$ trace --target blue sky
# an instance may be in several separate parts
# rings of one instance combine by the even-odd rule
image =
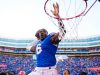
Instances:
[[[42,1],[38,0],[0,0],[0,37],[13,38],[34,38],[34,35],[37,30],[41,28],[45,28],[50,32],[57,32],[58,30],[58,28],[53,24],[45,13],[44,10],[44,6],[45,0],[40,0]],[[99,6],[100,8],[100,4],[98,1],[93,7],[83,19],[79,25],[78,26],[78,32],[77,32],[79,37],[86,37],[96,35],[100,35],[100,10]]]

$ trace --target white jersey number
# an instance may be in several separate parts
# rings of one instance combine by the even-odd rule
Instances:
[[[36,50],[36,54],[40,54],[42,51],[41,44],[38,44]]]

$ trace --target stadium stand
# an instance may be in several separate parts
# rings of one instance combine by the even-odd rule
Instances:
[[[79,72],[83,71],[88,73],[88,75],[95,75],[100,74],[100,36],[96,37],[87,38],[75,40],[76,39],[72,40],[69,40],[65,39],[65,40],[61,42],[57,52],[56,56],[58,60],[57,61],[57,67],[59,71],[59,74],[62,75],[63,75],[63,73],[65,69],[69,69],[71,73],[69,74],[72,75],[78,75],[79,73]],[[24,73],[26,75],[32,71],[33,70],[34,70],[36,62],[35,55],[34,54],[35,52],[32,53],[32,52],[26,49],[27,45],[34,40],[32,39],[28,39],[24,40],[20,39],[20,40],[4,38],[0,38],[0,74],[1,72],[5,72],[14,71],[15,73],[15,75],[20,75],[20,73]],[[32,56],[33,54],[34,56]],[[61,56],[63,57],[60,57]]]

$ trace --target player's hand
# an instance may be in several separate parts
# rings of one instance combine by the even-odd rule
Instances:
[[[55,3],[57,4],[53,4],[53,7],[55,9],[50,11],[52,12],[54,16],[59,17],[59,6],[57,2]]]

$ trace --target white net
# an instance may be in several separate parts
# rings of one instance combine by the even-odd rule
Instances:
[[[65,38],[66,39],[78,39],[78,26],[80,25],[83,18],[88,12],[90,10],[97,0],[91,0],[93,1],[87,0],[47,0],[47,1],[44,6],[45,11],[48,16],[49,16],[51,21],[57,26],[58,25],[56,19],[55,18],[57,17],[54,17],[51,11],[53,8],[53,3],[56,3],[56,1],[59,5],[59,12],[61,19],[62,19],[65,26],[67,32]]]

